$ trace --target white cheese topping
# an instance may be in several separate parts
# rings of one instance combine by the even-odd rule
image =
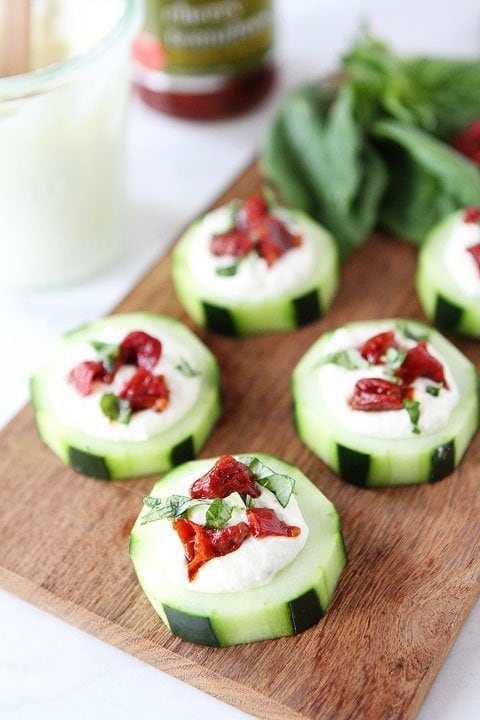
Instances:
[[[467,248],[480,243],[480,225],[477,223],[467,223],[463,221],[463,218],[459,217],[458,221],[453,225],[447,241],[444,247],[444,262],[454,281],[461,289],[463,294],[473,297],[480,298],[480,273],[477,265],[473,257],[467,250]]]
[[[188,578],[187,567],[184,555],[184,548],[170,520],[159,520],[151,523],[152,541],[155,545],[154,554],[157,558],[160,572],[165,574],[174,585],[198,592],[220,593],[237,592],[268,584],[275,575],[294,560],[305,545],[308,535],[308,528],[293,494],[286,508],[282,508],[273,494],[268,489],[262,489],[261,496],[255,499],[255,506],[274,509],[278,517],[288,525],[300,527],[301,533],[295,537],[272,536],[263,538],[247,537],[237,550],[226,555],[213,558],[200,568],[196,576],[191,582]],[[185,478],[183,485],[178,487],[178,494],[189,495],[189,489],[196,477]],[[191,520],[203,524],[206,510],[196,509],[188,516]],[[246,520],[246,510],[235,510],[229,524],[235,524]]]
[[[214,256],[210,251],[211,236],[227,231],[232,226],[232,206],[223,206],[206,215],[195,230],[195,236],[191,243],[189,256],[190,270],[200,285],[208,289],[209,295],[214,294],[231,301],[254,302],[279,296],[293,290],[309,278],[316,259],[314,245],[304,227],[294,225],[289,217],[279,209],[272,213],[285,223],[291,232],[302,236],[301,246],[290,249],[269,267],[264,259],[255,252],[251,252],[239,261],[236,274],[229,276],[217,275],[217,268],[227,267],[237,263],[239,259],[232,256]]]
[[[148,409],[133,413],[129,423],[125,424],[111,420],[104,415],[100,407],[100,401],[103,394],[108,393],[118,394],[130,377],[134,375],[137,368],[131,365],[121,366],[111,384],[95,382],[92,393],[85,397],[81,396],[67,379],[68,374],[75,365],[86,360],[97,360],[96,354],[88,340],[66,346],[58,361],[51,378],[49,393],[55,413],[66,426],[106,440],[119,441],[138,441],[145,440],[168,429],[187,413],[197,400],[200,386],[200,376],[186,377],[176,367],[182,359],[186,360],[192,369],[196,368],[195,360],[181,344],[171,337],[159,337],[162,344],[161,358],[152,371],[153,375],[163,374],[170,392],[168,405],[161,413]],[[120,343],[129,331],[117,327],[106,329],[97,340],[109,343]],[[158,338],[158,333],[142,326],[137,330],[143,330]]]
[[[320,365],[318,372],[318,390],[333,416],[351,432],[380,438],[405,438],[412,437],[412,424],[407,410],[371,411],[353,410],[350,404],[356,382],[362,378],[379,378],[391,379],[384,372],[381,365],[351,370],[332,363]],[[459,398],[459,391],[449,368],[432,346],[427,343],[427,349],[430,354],[442,363],[448,388],[441,388],[438,396],[433,396],[427,392],[426,387],[436,384],[425,378],[418,378],[412,385],[414,392],[413,399],[420,403],[420,416],[418,427],[421,433],[432,432],[446,425]],[[391,324],[373,328],[369,326],[352,328],[344,327],[333,333],[324,350],[325,355],[354,348],[358,349],[371,337],[382,332],[395,329]],[[404,338],[396,333],[396,338],[400,340],[402,347],[411,348],[417,344],[414,340]]]

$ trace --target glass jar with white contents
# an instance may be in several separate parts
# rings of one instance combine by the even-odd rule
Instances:
[[[131,40],[141,23],[141,4],[135,0],[33,0],[30,4],[29,67],[25,73],[0,78],[0,286],[20,288],[53,287],[78,282],[102,268],[115,257],[121,246],[124,233],[124,126],[130,83],[129,53]],[[6,45],[9,0],[0,0],[0,48]]]

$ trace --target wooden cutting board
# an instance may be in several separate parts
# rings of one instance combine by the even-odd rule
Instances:
[[[224,414],[202,453],[203,458],[223,453],[266,451],[300,467],[338,507],[350,560],[326,617],[317,626],[296,637],[223,649],[202,648],[172,637],[158,619],[136,582],[128,554],[128,535],[154,477],[108,483],[82,477],[65,467],[37,438],[31,408],[27,406],[1,433],[0,476],[0,584],[6,589],[143,660],[255,716],[267,719],[404,720],[415,716],[434,677],[480,592],[480,495],[478,488],[480,453],[478,437],[472,443],[458,472],[433,486],[377,490],[358,489],[339,480],[296,438],[290,411],[289,373],[319,333],[346,321],[397,316],[424,319],[412,286],[417,251],[401,241],[376,235],[344,265],[341,290],[326,318],[297,332],[234,340],[198,331],[219,360],[223,377]],[[172,315],[191,325],[173,295],[168,256],[150,271],[117,311],[149,310]],[[258,187],[258,170],[253,164],[218,201],[243,196]],[[480,344],[462,339],[456,344],[480,367]]]

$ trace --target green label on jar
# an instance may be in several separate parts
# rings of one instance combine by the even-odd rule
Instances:
[[[170,73],[201,75],[206,74],[234,74],[250,68],[258,64],[272,45],[272,4],[270,0],[147,0],[145,30],[160,42],[164,56],[164,70]]]

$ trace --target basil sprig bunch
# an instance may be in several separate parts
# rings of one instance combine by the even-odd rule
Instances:
[[[451,137],[480,116],[480,60],[469,61],[423,57],[409,59],[397,56],[388,46],[365,33],[342,59],[338,78],[323,83],[305,85],[288,95],[267,131],[261,158],[261,173],[283,202],[309,214],[330,230],[337,241],[342,258],[364,242],[376,225],[417,244],[421,243],[432,226],[448,214],[462,207],[480,205],[480,170],[476,164],[453,149],[448,142]]]

